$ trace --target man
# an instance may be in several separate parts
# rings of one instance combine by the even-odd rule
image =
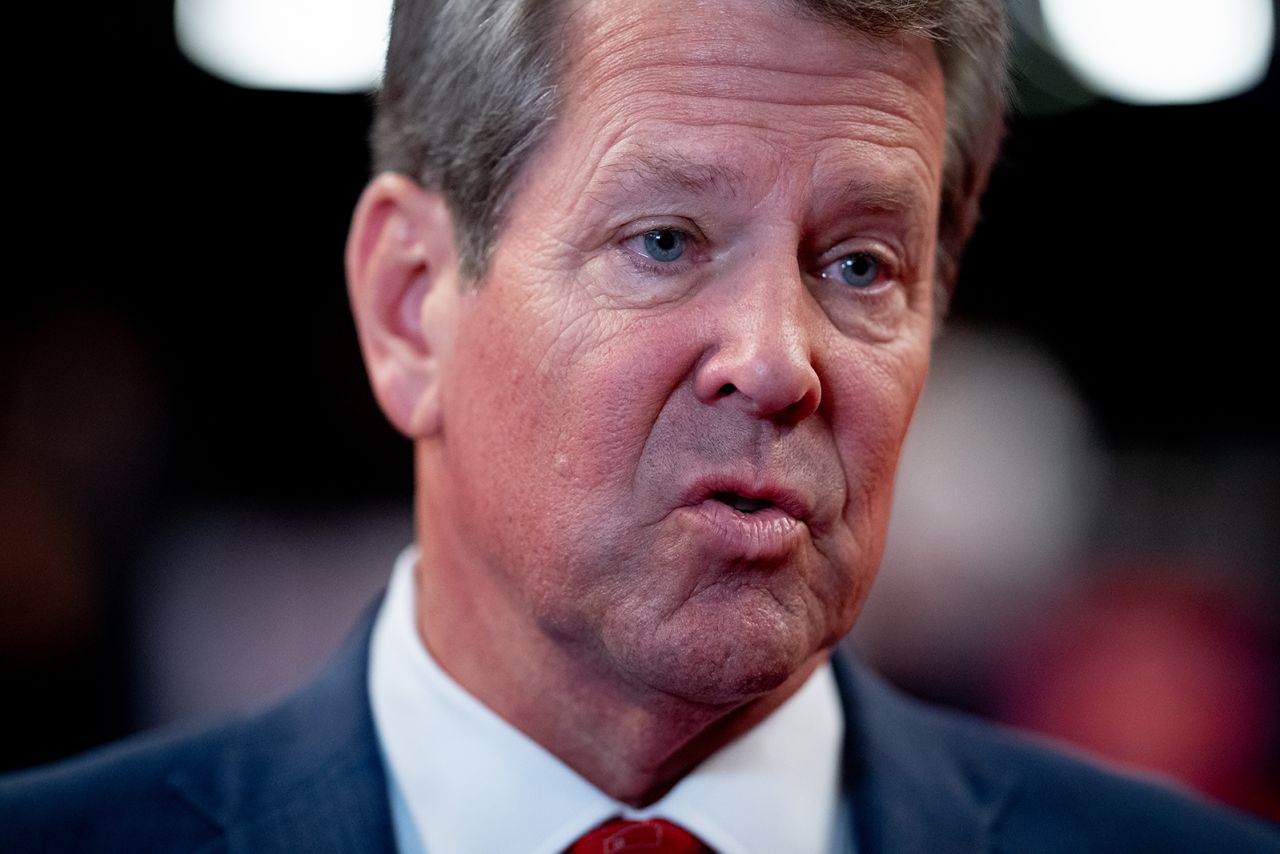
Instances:
[[[346,259],[352,304],[374,392],[387,417],[415,443],[417,550],[405,553],[375,619],[316,683],[275,710],[201,734],[143,741],[3,784],[0,818],[19,849],[534,851],[678,850],[777,851],[1277,850],[1272,831],[1153,785],[1120,778],[905,701],[829,653],[854,622],[881,555],[895,462],[928,366],[930,342],[997,145],[1002,107],[1003,23],[995,3],[611,0],[508,2],[402,2],[396,10],[376,134],[380,170],[355,212]]]

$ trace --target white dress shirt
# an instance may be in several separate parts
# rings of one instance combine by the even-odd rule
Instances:
[[[399,557],[372,633],[369,688],[374,721],[385,761],[397,844],[403,854],[492,854],[496,852],[560,854],[586,831],[611,818],[665,818],[686,828],[722,854],[842,854],[851,850],[847,810],[839,794],[839,765],[844,723],[831,666],[820,667],[798,692],[760,724],[700,764],[659,801],[639,811],[615,801],[476,699],[442,670],[423,646],[415,626],[415,547],[410,547]]]

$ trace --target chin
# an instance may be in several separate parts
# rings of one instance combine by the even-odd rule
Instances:
[[[667,656],[660,666],[640,671],[635,674],[651,689],[687,702],[710,706],[738,706],[765,696],[784,685],[798,668],[791,663],[770,662],[762,666],[725,666],[715,663],[709,663],[695,655],[682,658]]]
[[[827,633],[778,609],[739,607],[731,613],[680,613],[645,639],[639,639],[622,655],[631,674],[649,687],[690,702],[711,705],[737,705],[757,699],[778,689],[823,650]]]

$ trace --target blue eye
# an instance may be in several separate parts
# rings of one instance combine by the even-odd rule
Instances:
[[[686,235],[682,232],[675,229],[658,229],[646,233],[642,235],[645,254],[656,261],[670,263],[678,260],[684,255],[686,244]]]
[[[867,289],[876,284],[879,277],[881,266],[880,261],[870,253],[858,252],[844,257],[834,262],[821,273],[824,278],[834,278],[856,289]]]

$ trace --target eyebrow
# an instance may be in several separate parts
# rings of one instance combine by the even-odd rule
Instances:
[[[844,208],[855,207],[861,210],[893,215],[914,215],[927,212],[931,202],[914,183],[874,181],[863,178],[853,178],[830,188],[820,187],[814,194],[813,202],[816,208]]]
[[[601,170],[607,177],[604,182],[626,193],[644,192],[648,193],[698,195],[714,194],[732,196],[737,195],[738,189],[746,180],[746,172],[727,165],[699,163],[664,152],[648,149],[641,149],[612,164],[605,165]]]
[[[592,194],[597,195],[604,191],[627,196],[640,195],[714,195],[733,198],[752,179],[747,171],[730,164],[698,162],[667,151],[641,147],[600,168],[603,175]],[[930,199],[912,182],[877,179],[861,176],[830,184],[816,185],[809,204],[811,211],[857,211],[923,222],[921,218],[930,208]]]

